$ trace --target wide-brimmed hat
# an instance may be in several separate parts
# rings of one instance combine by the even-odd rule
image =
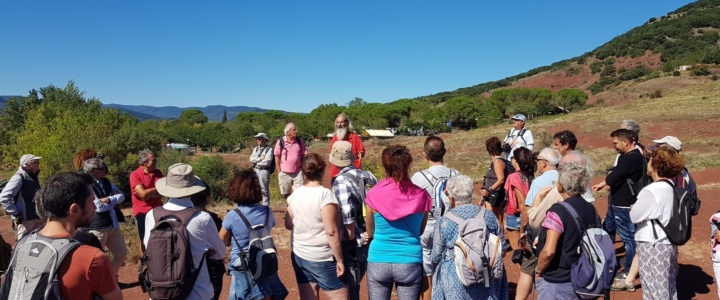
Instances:
[[[206,189],[205,185],[194,173],[192,166],[182,163],[177,163],[168,168],[167,176],[158,180],[155,185],[159,194],[167,197],[176,198],[181,198],[190,196]]]
[[[22,167],[26,166],[29,162],[37,160],[39,160],[41,157],[33,155],[34,154],[25,154],[21,157],[20,162],[20,166]]]
[[[257,134],[253,137],[258,138],[262,138],[266,140],[267,142],[269,139],[269,137],[264,133],[261,132]]]
[[[338,141],[333,144],[331,149],[329,157],[329,161],[335,166],[343,168],[351,165],[354,158],[352,151],[352,146],[350,142],[346,141]]]

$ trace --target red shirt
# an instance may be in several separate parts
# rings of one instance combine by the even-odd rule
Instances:
[[[365,149],[360,138],[356,133],[352,132],[348,132],[344,140],[350,142],[352,147],[353,154],[355,158],[353,165],[358,169],[362,169],[362,160],[358,159],[360,151],[361,152],[365,153]],[[332,178],[337,175],[341,171],[335,165],[331,164],[330,178]],[[333,145],[337,140],[337,135],[334,135],[331,141],[330,146],[331,150]]]
[[[150,173],[146,173],[142,167],[140,167],[130,174],[130,186],[132,193],[133,216],[137,216],[139,214],[145,214],[150,210],[155,207],[163,205],[161,197],[144,200],[139,198],[135,189],[136,186],[142,184],[145,189],[155,188],[155,182],[164,176],[160,170],[156,169]]]
[[[58,274],[60,285],[60,291],[65,299],[92,299],[93,294],[102,295],[112,292],[118,289],[114,272],[113,266],[109,258],[100,250],[94,247],[85,245],[81,245],[66,257],[59,267]],[[52,236],[52,238],[61,238],[70,237],[69,233]]]

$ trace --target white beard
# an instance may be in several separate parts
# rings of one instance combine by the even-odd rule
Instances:
[[[336,132],[335,133],[339,141],[340,140],[344,140],[348,132],[348,131],[347,127],[339,127],[341,128],[336,128]]]

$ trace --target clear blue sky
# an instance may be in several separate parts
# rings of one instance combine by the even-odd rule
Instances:
[[[313,1],[80,1],[34,0],[30,1],[4,1],[0,6],[0,95],[26,95],[30,89],[49,85],[64,86],[70,79],[90,97],[97,97],[104,103],[163,106],[242,105],[307,113],[322,103],[344,104],[357,96],[368,102],[386,102],[452,90],[521,73],[533,68],[580,55],[645,22],[652,17],[659,17],[690,2],[685,0],[522,1]]]

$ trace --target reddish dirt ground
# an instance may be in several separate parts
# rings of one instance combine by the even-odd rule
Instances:
[[[713,189],[701,189],[699,193],[700,197],[703,201],[700,214],[692,219],[694,224],[692,239],[685,245],[680,247],[680,269],[677,281],[679,299],[714,299],[717,294],[717,285],[713,284],[714,279],[712,266],[709,257],[709,247],[707,242],[710,234],[708,219],[720,206],[720,200],[711,196],[720,192],[719,188]],[[298,299],[297,286],[294,281],[294,275],[290,261],[290,251],[287,245],[289,234],[285,229],[276,228],[273,232],[278,244],[283,245],[278,248],[281,268],[279,272],[282,281],[290,292],[288,299]],[[129,262],[120,270],[120,282],[124,283],[123,292],[125,299],[142,299],[146,297],[137,285],[137,265]],[[720,175],[720,168],[716,168],[697,172],[693,174],[699,185],[715,182]],[[14,233],[10,227],[10,222],[8,216],[2,216],[0,220],[0,233],[5,240],[10,241],[14,240]],[[511,263],[508,255],[505,259],[511,291],[514,289],[519,273],[519,267]],[[639,289],[635,292],[612,292],[611,297],[618,299],[642,299],[639,279],[636,283]],[[600,214],[604,216],[607,209],[607,197],[599,197],[596,202],[596,206]],[[275,214],[278,224],[283,224],[284,216],[284,207],[275,207]],[[229,278],[226,277],[223,292],[221,299],[227,299]],[[367,299],[367,292],[366,283],[363,281],[362,292],[363,299]],[[621,249],[621,244],[618,239],[615,246]],[[602,178],[596,177],[592,183],[599,182]]]

